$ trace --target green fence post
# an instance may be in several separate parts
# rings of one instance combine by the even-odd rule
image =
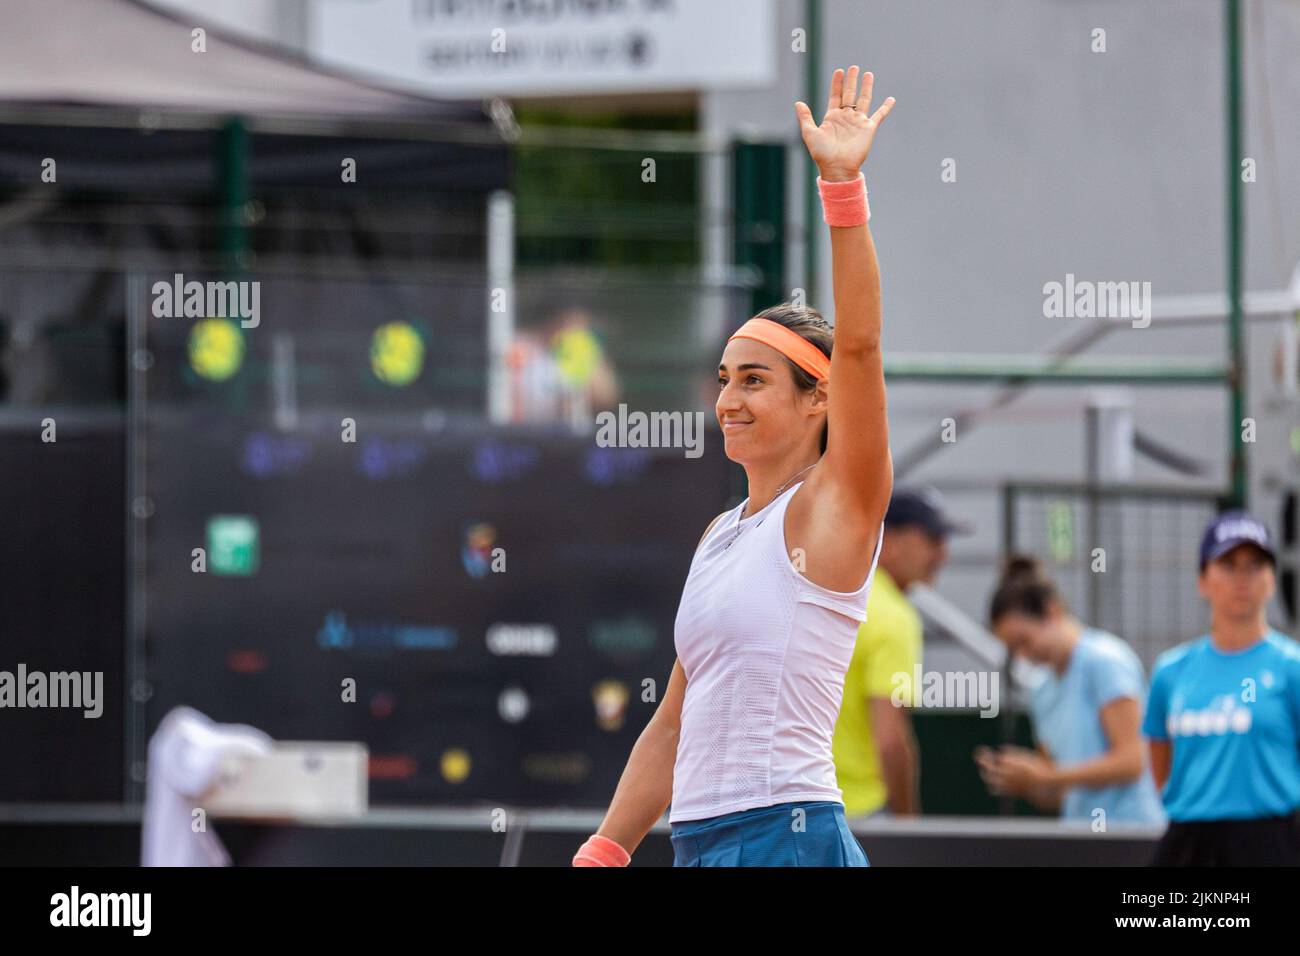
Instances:
[[[1226,122],[1228,195],[1227,200],[1228,293],[1229,305],[1228,341],[1232,416],[1229,425],[1229,450],[1231,499],[1235,507],[1246,508],[1248,497],[1247,464],[1241,434],[1242,423],[1245,413],[1246,365],[1242,331],[1243,323],[1242,290],[1244,250],[1242,244],[1243,207],[1241,194],[1242,182],[1240,174],[1241,150],[1241,117],[1242,103],[1240,51],[1240,0],[1226,0],[1225,13],[1226,25]]]
[[[786,286],[784,228],[786,180],[785,144],[735,142],[732,147],[734,264],[738,267],[752,267],[758,271],[760,281],[750,292],[750,315],[789,298]]]
[[[224,268],[236,277],[243,272],[249,243],[246,205],[249,201],[248,156],[249,152],[247,127],[240,117],[231,117],[223,126],[220,136],[220,173],[219,192],[221,212],[220,246]]]

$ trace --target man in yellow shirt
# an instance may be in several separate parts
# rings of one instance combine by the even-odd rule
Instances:
[[[932,488],[896,489],[885,519],[885,534],[867,606],[866,620],[859,628],[854,653],[846,676],[843,700],[833,739],[833,754],[847,817],[863,817],[883,810],[897,816],[919,815],[919,755],[908,709],[912,704],[911,683],[922,657],[922,624],[919,614],[904,594],[915,582],[932,583],[948,557],[947,538],[953,533],[969,533],[970,528],[945,516],[940,497]],[[899,673],[907,676],[906,682],[894,679]]]

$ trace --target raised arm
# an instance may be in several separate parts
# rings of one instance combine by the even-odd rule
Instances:
[[[879,269],[869,226],[830,226],[834,301],[834,336],[828,400],[828,437],[822,479],[839,492],[835,497],[845,505],[860,508],[859,515],[869,522],[879,522],[887,507],[893,483],[881,347],[882,307]],[[872,114],[868,114],[873,86],[873,73],[863,74],[860,94],[856,96],[859,68],[852,65],[847,74],[838,68],[833,74],[826,114],[819,126],[804,102],[795,104],[802,137],[825,183],[847,182],[857,179],[872,145],[876,130],[895,104],[891,96]]]

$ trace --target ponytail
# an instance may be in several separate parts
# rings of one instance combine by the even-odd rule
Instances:
[[[1039,620],[1047,618],[1052,603],[1064,604],[1056,586],[1037,558],[1027,555],[1013,555],[1007,561],[990,604],[989,617],[990,624],[995,626],[1002,617],[1010,613],[1018,613]]]

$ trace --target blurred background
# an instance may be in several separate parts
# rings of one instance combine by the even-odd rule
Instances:
[[[729,332],[762,307],[799,297],[833,317],[828,243],[792,108],[800,98],[821,113],[832,69],[860,62],[899,103],[866,168],[886,300],[884,339],[896,481],[935,486],[977,533],[958,540],[936,588],[921,590],[926,669],[967,671],[1001,664],[981,625],[1000,561],[1012,549],[1042,556],[1082,617],[1127,639],[1145,664],[1208,623],[1195,589],[1197,540],[1211,514],[1242,503],[1270,524],[1284,551],[1274,625],[1295,636],[1300,423],[1300,124],[1300,4],[1294,0],[664,0],[595,4],[369,0],[11,0],[0,14],[0,643],[4,666],[104,672],[104,712],[6,711],[0,741],[0,859],[46,863],[136,861],[150,736],[176,705],[287,740],[358,741],[368,748],[369,813],[352,827],[222,826],[236,862],[563,862],[607,802],[652,706],[642,682],[667,682],[677,601],[701,530],[745,495],[744,473],[724,457],[713,413],[716,360]],[[917,711],[927,815],[978,820],[1035,811],[988,795],[968,755],[975,744],[1028,739],[1024,718],[1006,704],[1000,721],[961,708]],[[597,445],[594,416],[620,408],[704,413],[704,453]],[[1044,285],[1068,279],[1151,283],[1151,321],[1044,317]],[[259,283],[257,320],[157,308],[179,273],[186,281]],[[496,807],[534,822],[521,850],[480,823]],[[925,833],[866,845],[873,861],[924,856]],[[1008,837],[1030,855],[1053,837],[1028,828]],[[1107,574],[1090,573],[1093,547],[1106,548]],[[663,833],[644,856],[671,859]]]

